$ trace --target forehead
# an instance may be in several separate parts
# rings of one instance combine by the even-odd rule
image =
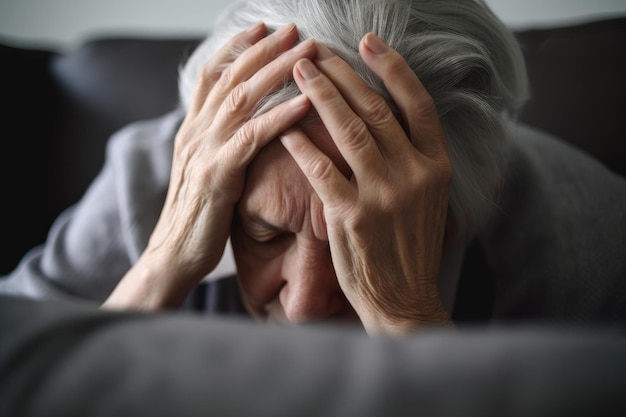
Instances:
[[[279,141],[275,140],[263,149],[248,168],[245,188],[239,204],[239,210],[241,214],[248,218],[258,219],[285,230],[296,230],[302,223],[307,212],[310,208],[310,202],[314,194],[306,178],[293,159]]]
[[[307,218],[314,228],[320,233],[324,223],[321,203],[303,173],[297,165],[295,161],[277,139],[262,149],[248,168],[245,188],[239,204],[239,211],[242,216],[264,222],[286,230],[297,231],[301,229]],[[345,161],[341,156],[330,135],[318,117],[312,116],[298,126],[307,137],[322,152],[329,157],[345,175],[349,175],[349,170]]]

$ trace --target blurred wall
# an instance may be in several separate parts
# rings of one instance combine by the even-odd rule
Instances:
[[[63,49],[71,48],[87,38],[113,34],[155,36],[183,36],[204,34],[210,26],[215,16],[226,8],[234,0],[26,0],[0,0],[0,39],[19,44],[51,46]],[[626,0],[486,0],[505,23],[514,28],[523,28],[568,23],[613,15],[626,15]]]

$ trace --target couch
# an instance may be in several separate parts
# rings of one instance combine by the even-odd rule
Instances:
[[[332,326],[291,327],[263,326],[233,317],[224,318],[178,313],[144,314],[133,312],[107,312],[86,306],[0,296],[0,417],[81,416],[118,417],[122,416],[315,417],[556,417],[623,416],[626,409],[626,336],[622,328],[508,327],[504,328],[424,329],[418,334],[401,340],[371,337],[353,327]]]
[[[626,340],[623,328],[464,328],[457,332],[432,329],[405,340],[372,339],[350,327],[262,328],[238,318],[200,317],[188,312],[151,314],[106,312],[89,305],[43,302],[2,295],[0,299],[0,415],[164,415],[433,416],[551,416],[622,415],[626,409],[623,389],[626,384]],[[43,242],[49,226],[60,211],[78,200],[103,163],[105,141],[115,130],[132,121],[158,116],[177,106],[177,69],[200,39],[108,38],[90,40],[72,52],[17,47],[7,40],[0,47],[5,98],[5,138],[1,160],[3,201],[0,217],[3,247],[0,275],[11,270],[28,248]],[[533,96],[521,115],[522,121],[549,132],[587,151],[620,175],[626,174],[622,99],[626,96],[626,54],[626,17],[567,26],[517,32],[528,66]]]

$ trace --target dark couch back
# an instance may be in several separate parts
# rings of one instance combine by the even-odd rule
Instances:
[[[612,169],[622,175],[626,175],[626,129],[624,122],[626,107],[623,102],[626,95],[626,17],[561,28],[523,31],[517,34],[523,49],[529,74],[532,97],[521,115],[521,120],[551,133],[585,150],[601,160]]]
[[[0,68],[5,95],[4,126],[5,136],[0,163],[4,204],[0,216],[3,248],[0,260],[0,274],[9,272],[27,250],[45,240],[45,235],[53,220],[63,209],[76,202],[102,166],[106,141],[113,132],[132,121],[159,116],[177,106],[177,70],[193,50],[200,39],[133,39],[104,39],[88,42],[71,54],[60,54],[49,51],[0,46],[3,64]],[[626,17],[567,27],[517,32],[527,61],[533,96],[520,117],[523,121],[552,133],[584,149],[621,174],[626,176],[624,112],[622,101],[626,94],[626,57],[623,51],[626,40]]]

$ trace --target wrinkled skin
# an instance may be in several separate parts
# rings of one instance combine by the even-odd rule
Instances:
[[[448,191],[452,172],[440,123],[431,97],[400,55],[369,33],[360,43],[361,58],[382,79],[403,116],[401,125],[382,98],[371,90],[345,62],[319,43],[309,40],[294,47],[298,33],[291,24],[266,37],[264,25],[257,25],[234,38],[207,63],[188,114],[176,138],[170,186],[163,211],[146,250],[103,306],[153,309],[178,306],[197,283],[217,265],[230,235],[245,305],[257,319],[300,324],[329,319],[359,319],[369,334],[404,335],[423,325],[450,325],[450,318],[441,303],[436,284],[442,254],[448,204]],[[289,76],[294,78],[303,94],[250,121],[255,103]],[[235,57],[232,50],[245,50]]]

